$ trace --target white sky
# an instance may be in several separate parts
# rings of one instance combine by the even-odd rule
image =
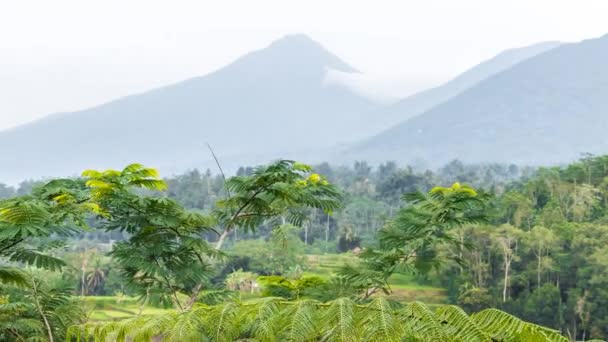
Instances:
[[[375,92],[393,96],[404,95],[439,83],[507,48],[523,46],[546,40],[575,41],[608,33],[608,0],[470,0],[368,1],[314,0],[300,1],[278,0],[209,1],[99,0],[0,0],[0,129],[26,122],[53,112],[82,109],[111,99],[207,73],[222,66],[248,51],[264,47],[273,40],[290,33],[306,33],[360,71]]]

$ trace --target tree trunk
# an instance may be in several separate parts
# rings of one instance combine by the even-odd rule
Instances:
[[[537,256],[537,289],[540,288],[541,282],[541,271],[542,259],[542,255],[540,252]]]
[[[216,244],[215,249],[220,250],[226,238],[230,232],[230,229],[225,229],[220,236]]]
[[[477,268],[478,282],[477,286],[479,287],[483,287],[483,277],[482,264],[483,260],[482,256],[482,252],[477,252],[478,259],[477,264]]]
[[[505,262],[505,272],[504,277],[503,296],[503,302],[506,302],[508,285],[508,280],[510,264],[510,260],[506,259]]]
[[[565,324],[564,321],[563,312],[562,301],[560,285],[560,281],[559,274],[557,276],[556,282],[556,286],[558,290],[559,297],[559,326],[560,330],[562,330]]]
[[[88,263],[87,260],[86,252],[83,252],[82,256],[83,258],[81,265],[81,295],[83,298],[86,294],[86,267]]]
[[[49,337],[49,342],[54,342],[54,338],[52,333],[52,329],[42,307],[39,302],[37,289],[36,280],[32,278],[32,286],[34,301],[37,310],[41,316],[41,318],[42,318]]]
[[[329,236],[330,221],[330,217],[328,213],[327,216],[327,222],[325,236],[325,243],[324,250],[325,248],[325,253],[327,253],[327,247]]]

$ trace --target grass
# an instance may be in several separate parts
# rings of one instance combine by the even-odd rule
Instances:
[[[141,315],[153,315],[163,313],[170,310],[147,305],[142,306],[135,297],[89,296],[84,299],[91,310],[90,321],[97,322],[117,321],[138,315],[141,311]],[[432,306],[447,303],[447,294],[445,289],[424,284],[413,275],[401,274],[395,274],[389,280],[392,293],[387,297],[402,302],[420,301]],[[351,253],[331,254],[306,255],[307,266],[303,276],[316,276],[327,280],[338,271],[341,266],[348,263],[355,264],[357,257]],[[241,293],[242,300],[258,297],[260,295],[248,293]]]
[[[138,302],[137,298],[130,297],[100,296],[89,296],[84,298],[85,304],[91,309],[89,318],[92,322],[113,321],[117,321],[132,317],[141,313],[141,315],[153,315],[163,313],[169,311],[169,309],[158,308],[148,305],[143,306]]]
[[[447,293],[445,289],[431,286],[421,283],[415,276],[406,274],[395,274],[389,280],[389,282],[392,292],[388,297],[395,300],[403,302],[420,301],[429,304],[442,304],[447,303]],[[323,279],[327,279],[337,272],[341,266],[348,263],[355,264],[357,257],[349,252],[342,254],[307,255],[308,270],[302,275],[309,276],[317,276]]]

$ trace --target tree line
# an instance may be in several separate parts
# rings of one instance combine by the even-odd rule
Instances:
[[[106,240],[110,258],[125,290],[151,302],[164,303],[176,309],[177,316],[164,316],[153,322],[141,319],[79,330],[86,321],[77,311],[50,309],[45,302],[77,307],[77,300],[54,288],[38,290],[36,271],[10,267],[0,269],[4,287],[15,293],[4,297],[4,310],[6,316],[20,311],[23,325],[3,328],[4,336],[16,337],[23,330],[62,339],[71,325],[74,337],[85,333],[148,336],[162,333],[141,328],[165,320],[162,326],[173,334],[176,324],[188,324],[192,336],[202,336],[209,327],[193,312],[224,311],[233,301],[216,280],[234,259],[223,250],[260,237],[281,244],[290,239],[321,252],[337,252],[362,247],[358,265],[344,265],[330,287],[343,291],[332,298],[315,297],[314,284],[308,287],[309,298],[290,298],[300,307],[300,300],[313,300],[307,317],[319,338],[339,340],[329,327],[321,328],[320,321],[328,321],[331,307],[354,309],[349,321],[335,323],[341,328],[372,319],[362,312],[369,312],[374,305],[389,305],[377,299],[379,294],[390,291],[386,278],[396,272],[416,274],[420,279],[448,286],[451,300],[470,313],[482,310],[478,316],[459,315],[454,323],[417,306],[394,307],[381,313],[401,327],[393,338],[428,338],[430,331],[456,337],[460,333],[478,331],[480,340],[506,334],[523,339],[523,332],[550,340],[559,338],[555,331],[515,319],[506,312],[555,329],[572,338],[604,337],[600,264],[603,236],[605,157],[588,157],[567,167],[534,170],[510,165],[465,165],[456,161],[435,172],[400,168],[389,162],[374,169],[362,161],[349,168],[324,164],[313,167],[285,160],[262,167],[240,169],[237,175],[225,181],[221,176],[195,171],[162,181],[154,170],[135,164],[120,171],[86,171],[82,178],[57,180],[31,186],[18,197],[13,189],[0,211],[2,256],[6,262],[52,270],[64,267],[67,261],[56,257],[63,237],[84,241]],[[264,318],[234,307],[231,319],[249,323],[232,332],[238,336],[265,339],[254,326],[273,322],[292,306],[272,301],[244,305],[275,314]],[[80,294],[100,287],[108,270],[91,267],[80,275]],[[269,274],[285,273],[279,264]],[[505,311],[484,311],[493,306]],[[444,188],[432,185],[455,184]],[[355,334],[366,337],[362,329]],[[443,328],[438,322],[450,322]],[[327,290],[327,284],[316,284]]]

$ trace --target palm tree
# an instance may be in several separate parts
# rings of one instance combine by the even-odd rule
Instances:
[[[94,294],[101,294],[105,281],[106,275],[106,271],[102,267],[101,262],[99,258],[96,258],[93,268],[86,276],[87,289]]]

